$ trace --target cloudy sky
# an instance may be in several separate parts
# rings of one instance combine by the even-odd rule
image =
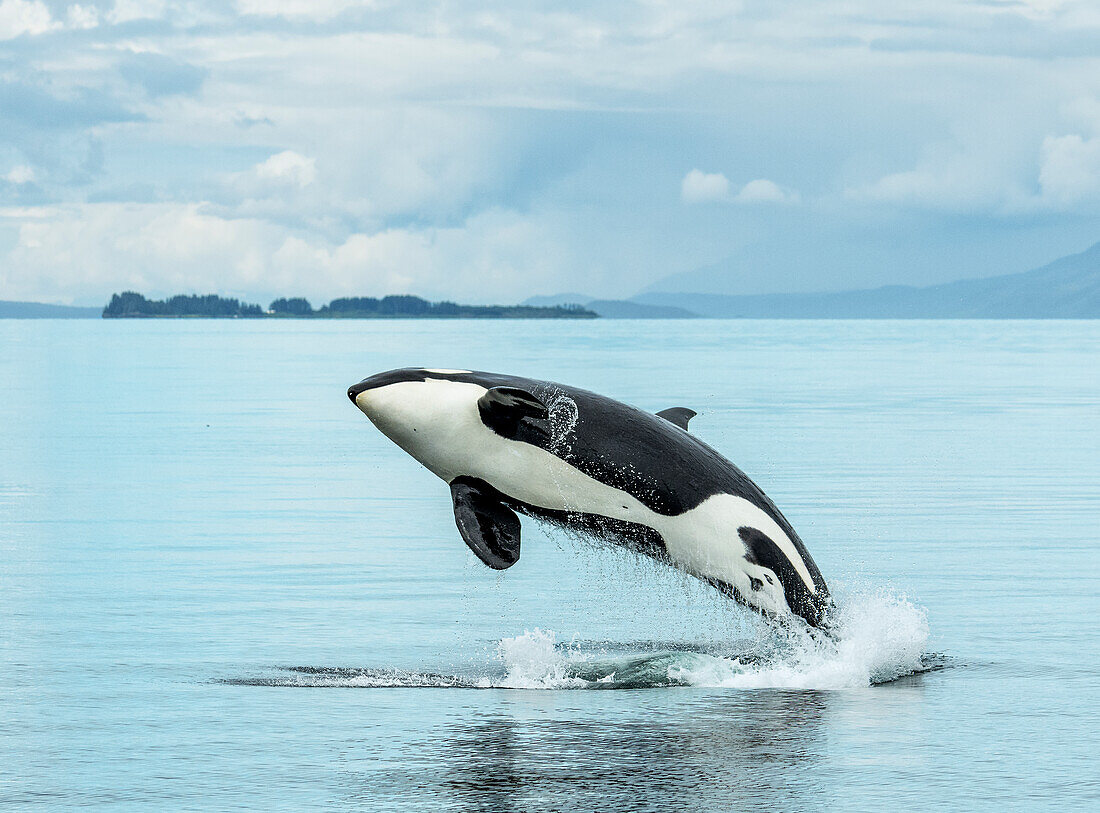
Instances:
[[[257,299],[302,293],[318,303],[339,295],[411,292],[434,298],[506,302],[563,291],[626,297],[669,275],[714,266],[729,293],[829,289],[900,282],[919,283],[1023,270],[1100,241],[1100,4],[1067,0],[734,2],[401,2],[346,0],[87,0],[0,0],[0,298],[100,305],[113,291],[129,288],[152,294],[213,291]]]

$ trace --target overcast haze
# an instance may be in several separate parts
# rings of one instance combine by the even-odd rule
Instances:
[[[531,295],[575,290],[602,297],[627,297],[672,274],[717,264],[728,293],[834,289],[899,282],[921,283],[1024,270],[1100,241],[1100,6],[1087,2],[747,2],[535,3],[367,3],[350,0],[255,0],[200,2],[0,0],[0,299],[101,305],[112,291],[224,293],[264,302],[277,295],[302,294],[318,303],[336,296],[407,293],[466,301],[514,302]]]

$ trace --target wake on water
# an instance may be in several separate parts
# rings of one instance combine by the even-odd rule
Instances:
[[[681,687],[816,689],[839,689],[865,687],[944,667],[944,658],[924,653],[929,633],[925,611],[904,598],[881,590],[851,595],[837,607],[836,640],[805,632],[783,631],[737,649],[654,642],[633,644],[557,642],[555,632],[536,629],[498,642],[495,661],[486,664],[484,673],[468,675],[362,668],[286,667],[261,676],[229,679],[222,682],[241,685],[366,688],[438,688],[563,690]]]

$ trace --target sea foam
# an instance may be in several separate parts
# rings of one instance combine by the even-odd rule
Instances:
[[[922,661],[929,634],[926,612],[901,596],[880,589],[853,593],[837,606],[834,638],[799,631],[774,632],[740,654],[652,649],[627,656],[601,657],[600,651],[557,644],[555,632],[535,629],[499,642],[496,654],[506,670],[503,678],[483,680],[485,687],[536,689],[630,688],[678,686],[748,688],[834,689],[864,687],[919,672],[925,668]]]

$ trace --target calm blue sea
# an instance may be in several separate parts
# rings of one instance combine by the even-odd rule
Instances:
[[[11,809],[492,811],[1095,810],[1100,806],[1100,322],[528,321],[8,321],[0,323],[0,806]],[[800,533],[843,606],[843,635],[835,647],[783,636],[691,579],[525,521],[523,559],[503,574],[480,565],[457,536],[446,487],[378,433],[345,397],[347,386],[376,371],[410,365],[491,370],[552,379],[596,390],[651,410],[683,405],[699,411],[691,430],[741,466],[768,492]]]

